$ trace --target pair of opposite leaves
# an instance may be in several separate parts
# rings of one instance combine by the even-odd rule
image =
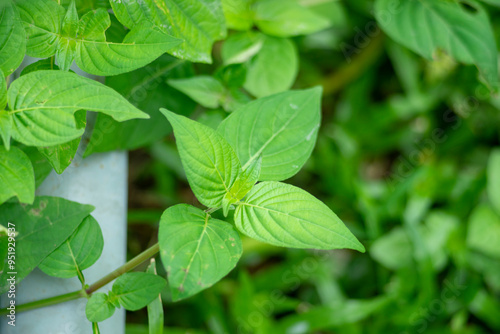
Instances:
[[[281,247],[327,249],[349,248],[364,251],[363,247],[342,222],[326,205],[302,189],[279,182],[296,174],[310,156],[315,143],[320,121],[321,88],[313,88],[307,90],[286,92],[259,99],[243,106],[224,120],[216,130],[164,109],[161,110],[173,126],[179,152],[189,183],[199,202],[210,208],[222,208],[226,217],[230,208],[235,208],[234,220],[237,229],[246,235],[260,241]],[[226,275],[236,264],[242,253],[241,239],[231,224],[211,217],[208,213],[187,204],[179,204],[167,209],[161,218],[159,234],[160,254],[168,275],[173,301],[188,297],[212,285]]]

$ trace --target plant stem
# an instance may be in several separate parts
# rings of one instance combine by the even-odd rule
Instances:
[[[125,264],[102,278],[93,284],[87,289],[86,288],[86,293],[89,295],[107,284],[112,281],[116,278],[125,273],[133,269],[156,254],[159,250],[159,244],[157,243],[152,246],[129,261]]]
[[[112,281],[121,275],[135,268],[145,261],[149,260],[153,256],[159,251],[159,244],[156,243],[126,263],[109,274],[105,276],[93,284],[86,290],[80,290],[65,294],[37,301],[16,306],[16,313],[61,303],[80,298],[87,298],[94,292]],[[8,314],[9,310],[5,308],[0,310],[0,315]]]
[[[16,313],[53,305],[64,302],[80,298],[85,297],[85,291],[81,290],[53,297],[32,302],[20,305],[15,308]],[[9,309],[3,308],[5,309],[0,309],[0,315],[4,315],[9,313]]]
[[[379,30],[377,34],[372,39],[370,42],[357,56],[353,58],[351,62],[341,68],[337,71],[326,77],[321,83],[323,86],[323,95],[333,94],[360,76],[370,65],[377,60],[383,49],[382,46],[384,38],[384,34]]]

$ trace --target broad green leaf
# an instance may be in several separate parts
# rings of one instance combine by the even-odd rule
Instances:
[[[42,155],[46,158],[51,165],[58,174],[62,174],[65,169],[71,164],[79,146],[81,139],[77,138],[68,142],[54,146],[44,147],[38,147],[38,149]],[[78,110],[75,114],[76,125],[78,129],[84,129],[86,125],[86,111],[82,110]]]
[[[78,137],[82,135],[84,129],[78,129],[73,115],[75,111],[81,109],[105,113],[120,121],[136,118],[148,118],[146,114],[134,107],[118,93],[96,81],[71,73],[59,71],[36,71],[21,77],[13,82],[8,91],[8,103],[10,108],[8,120],[0,119],[0,129],[4,128],[1,123],[12,122],[12,137],[23,144],[34,146],[49,146],[61,144]]]
[[[78,24],[78,32],[76,37],[67,36],[68,31],[72,32],[73,27],[65,23],[64,9],[52,0],[37,0],[34,6],[30,0],[17,0],[28,37],[28,54],[34,57],[46,58],[56,54],[60,65],[63,69],[67,69],[71,64],[73,57],[77,65],[84,71],[92,74],[105,76],[114,75],[130,71],[144,66],[182,42],[178,39],[173,37],[146,23],[137,26],[126,35],[122,43],[107,42],[105,32],[111,24],[108,12],[102,8],[86,13],[80,20]],[[74,20],[75,13],[68,13],[72,17],[67,20]]]
[[[237,30],[248,30],[252,28],[253,22],[253,13],[251,9],[252,0],[222,0],[222,7],[226,22],[227,28]]]
[[[149,334],[163,334],[164,318],[163,306],[161,298],[161,293],[154,300],[147,305],[148,316]],[[156,266],[156,262],[154,258],[152,258],[149,266],[147,269],[147,273],[157,275]]]
[[[221,100],[223,100],[225,89],[221,82],[213,77],[204,75],[180,79],[172,79],[168,80],[168,84],[185,94],[201,105],[205,107],[214,109],[220,106]]]
[[[86,205],[55,197],[41,196],[35,198],[33,205],[21,205],[17,203],[5,203],[0,206],[0,221],[13,223],[16,227],[16,232],[19,233],[16,239],[16,260],[15,271],[17,272],[16,283],[25,278],[32,270],[38,266],[43,259],[51,253],[70,237],[70,236],[88,215],[93,211],[94,207],[90,205]],[[0,275],[0,295],[8,290],[7,271]]]
[[[259,51],[249,64],[245,86],[244,86],[249,92],[257,97],[262,97],[284,91],[290,88],[294,83],[298,70],[298,59],[296,47],[291,40],[267,36],[263,36],[263,44]]]
[[[90,215],[83,220],[83,221],[73,234],[60,246],[44,259],[38,267],[48,275],[63,278],[68,278],[78,276],[81,282],[84,283],[82,270],[86,269],[93,265],[99,258],[102,252],[104,242],[101,230],[98,222]]]
[[[469,219],[467,237],[467,243],[468,247],[479,251],[485,254],[496,258],[500,258],[500,249],[498,246],[500,243],[500,216],[489,205],[481,204],[474,209]]]
[[[112,293],[111,298],[115,299],[127,310],[134,311],[142,308],[149,304],[153,299],[157,298],[160,293],[167,283],[162,277],[152,274],[141,272],[133,272],[124,274],[117,278],[112,287]]]
[[[297,0],[258,0],[253,4],[253,9],[255,13],[254,18],[255,23],[260,30],[265,33],[273,36],[282,37],[286,37],[310,34],[326,28],[330,26],[330,22],[325,18],[317,14],[308,8],[300,5]]]
[[[89,143],[84,154],[84,157],[96,152],[103,152],[115,150],[132,150],[156,142],[170,133],[172,129],[168,121],[158,110],[163,107],[171,110],[175,110],[184,115],[189,116],[197,105],[188,97],[179,93],[173,88],[168,86],[165,79],[189,75],[193,75],[191,64],[168,55],[163,55],[159,59],[143,68],[117,76],[107,77],[105,82],[107,86],[114,89],[140,110],[144,110],[151,118],[146,120],[138,119],[122,122],[115,121],[109,116],[98,113]]]
[[[497,148],[492,151],[489,158],[487,170],[487,181],[488,179],[487,188],[488,196],[491,203],[496,212],[500,215],[500,149]]]
[[[262,155],[262,167],[259,180],[274,180],[278,181],[286,179],[296,174],[308,159],[314,147],[320,122],[320,115],[321,87],[298,91],[290,91],[259,99],[249,103],[234,112],[221,123],[218,130],[235,150],[244,168],[248,167],[253,161]]]
[[[59,66],[54,63],[54,58],[50,58],[42,59],[35,62],[25,67],[24,68],[21,72],[20,76],[23,76],[29,73],[42,70],[59,70]]]
[[[98,8],[111,9],[109,2],[109,0],[59,0],[58,3],[59,3],[63,6],[66,7],[70,5],[72,1],[75,1],[77,10],[79,14],[84,14],[88,12],[88,11],[95,10]]]
[[[16,5],[19,10],[20,16],[26,32],[27,38],[26,55],[37,58],[47,58],[53,56],[56,52],[60,34],[62,21],[65,15],[65,10],[57,2],[49,0],[39,0],[35,1],[29,0],[15,0]]]
[[[259,178],[261,170],[262,164],[262,158],[260,155],[258,159],[254,159],[250,165],[240,174],[233,185],[229,191],[225,196],[223,200],[223,206],[224,216],[227,217],[228,211],[230,205],[235,203],[242,199],[252,188]]]
[[[25,153],[17,147],[13,147],[8,150],[2,146],[0,146],[0,204],[4,203],[5,201],[14,196],[18,197],[19,202],[32,204],[35,197],[35,177],[31,161]]]
[[[140,68],[148,64],[166,52],[170,52],[175,47],[181,43],[180,40],[164,33],[146,23],[138,25],[127,34],[121,43],[116,43],[106,42],[105,31],[111,24],[108,13],[102,9],[98,9],[97,11],[88,13],[81,18],[79,33],[80,38],[77,42],[75,63],[83,70],[91,74],[107,76],[120,74]]]
[[[241,167],[237,157],[232,148],[222,136],[214,130],[206,126],[182,116],[177,115],[165,109],[160,110],[168,119],[172,125],[178,149],[185,172],[189,183],[195,195],[202,204],[208,207],[216,208],[221,206],[223,197],[231,188],[241,172]]]
[[[497,55],[497,48],[487,13],[483,7],[476,3],[469,3],[475,11],[469,11],[462,7],[460,2],[452,1],[416,0],[401,1],[397,0],[376,0],[375,5],[375,16],[380,26],[391,38],[415,52],[428,59],[432,59],[437,50],[442,49],[458,61],[467,64],[473,64],[477,66],[484,77],[491,84],[496,84],[498,80]]]
[[[147,0],[143,1],[129,0],[111,0],[111,5],[116,16],[122,24],[130,28],[144,22],[149,22],[163,29],[174,37],[182,39],[183,43],[172,49],[169,53],[179,58],[195,62],[212,63],[211,50],[213,42],[226,38],[226,28],[220,0],[175,0],[163,1]]]
[[[242,253],[242,245],[238,234],[230,224],[210,217],[210,215],[195,207],[185,204],[180,204],[168,208],[163,214],[160,220],[159,236],[160,254],[163,265],[167,272],[172,298],[175,301],[189,297],[204,289],[208,288],[218,281],[234,268]]]
[[[11,0],[3,0],[0,4],[0,72],[2,72],[4,77],[9,75],[22,63],[26,49],[26,34],[17,8],[13,4]],[[4,109],[1,106],[0,109]]]
[[[48,175],[52,172],[53,168],[47,160],[39,151],[36,147],[31,147],[25,146],[21,148],[25,154],[29,157],[33,166],[35,178],[35,188],[38,188]]]
[[[243,233],[257,240],[278,246],[296,248],[331,249],[348,248],[364,252],[364,247],[349,230],[330,208],[310,194],[303,190],[294,186],[278,182],[260,182],[250,191],[245,200],[238,205],[235,212],[235,225]]]
[[[93,293],[89,299],[86,305],[85,313],[88,320],[95,323],[103,321],[107,319],[113,315],[115,311],[115,306],[110,302],[107,294],[103,293]]]
[[[251,31],[234,34],[227,38],[222,45],[221,54],[224,64],[229,65],[227,64],[243,63],[251,59],[254,55],[258,53],[262,47],[265,38],[263,34]]]

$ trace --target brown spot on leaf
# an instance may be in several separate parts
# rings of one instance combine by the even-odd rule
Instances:
[[[42,211],[39,209],[34,208],[30,210],[29,213],[30,215],[39,217],[40,216],[41,216],[40,212]]]

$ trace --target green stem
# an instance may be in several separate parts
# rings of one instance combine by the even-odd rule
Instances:
[[[209,215],[214,212],[220,209],[222,207],[218,207],[216,208],[209,208],[205,210],[205,213],[209,214]]]
[[[159,244],[157,243],[152,246],[129,261],[125,264],[102,278],[90,286],[86,291],[87,294],[90,295],[97,290],[104,286],[118,277],[123,274],[135,268],[141,264],[145,261],[149,259],[159,252]]]
[[[76,299],[85,297],[85,290],[79,290],[73,292],[53,297],[32,302],[20,305],[15,308],[16,313],[53,305],[64,302],[70,301]],[[0,310],[0,315],[8,314],[11,311],[5,308]]]
[[[348,64],[324,79],[321,83],[323,87],[323,94],[326,95],[333,94],[357,78],[368,68],[375,62],[382,51],[382,44],[384,39],[384,35],[380,30],[366,47]]]
[[[94,292],[112,281],[121,275],[135,268],[152,257],[159,252],[159,244],[157,243],[152,246],[109,274],[105,276],[93,284],[86,290],[80,290],[65,294],[37,301],[16,306],[16,313],[61,303],[80,298],[87,298]],[[0,310],[0,315],[8,314],[10,311],[5,308]]]

